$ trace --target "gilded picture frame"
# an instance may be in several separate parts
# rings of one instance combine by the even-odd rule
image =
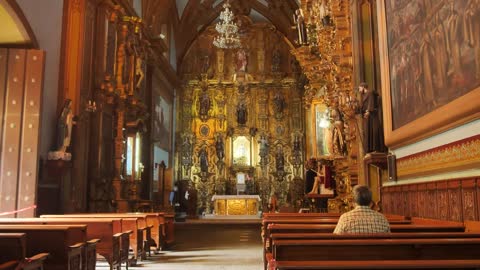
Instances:
[[[425,9],[427,2],[434,7],[433,11],[438,13],[434,22],[422,22],[418,27],[424,27],[426,31],[437,26],[446,26],[448,17],[447,9],[461,12],[460,8],[455,6],[462,2],[418,0],[377,0],[378,31],[381,72],[381,79],[383,102],[384,124],[385,144],[391,148],[397,148],[429,137],[449,129],[480,118],[480,78],[474,79],[474,87],[467,89],[459,97],[443,92],[434,92],[442,96],[442,103],[430,106],[431,110],[417,116],[412,116],[400,125],[394,123],[394,119],[399,119],[400,110],[398,105],[404,92],[417,93],[424,95],[425,88],[413,86],[407,84],[399,88],[396,84],[392,86],[392,78],[397,78],[399,71],[390,69],[399,61],[391,62],[396,52],[391,48],[398,49],[398,47],[388,47],[393,38],[390,32],[390,41],[388,31],[395,28],[386,24],[395,21],[387,17],[387,9],[395,5],[397,9],[410,4],[420,6]],[[410,96],[405,94],[403,106],[412,110],[419,106],[428,106],[428,104],[420,102],[415,97],[415,93]],[[403,38],[402,43],[409,39],[415,39],[413,24],[406,26],[409,32],[407,39]],[[456,92],[450,85],[458,86],[457,81],[450,82],[449,93]],[[451,75],[448,79],[436,76],[435,79],[452,80]],[[415,65],[409,65],[407,69],[415,69]],[[414,46],[405,48],[415,50]],[[435,51],[433,57],[439,57]],[[391,14],[399,10],[391,10]],[[439,66],[433,66],[437,71]],[[420,78],[423,82],[426,78]],[[423,76],[425,72],[419,74]],[[446,60],[452,62],[454,60]]]

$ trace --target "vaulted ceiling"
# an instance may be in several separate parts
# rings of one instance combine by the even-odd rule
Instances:
[[[181,64],[183,58],[191,45],[200,34],[219,17],[223,5],[226,0],[142,0],[143,12],[143,16],[147,21],[153,18],[159,23],[172,23],[174,31],[175,39],[176,55],[178,63]],[[269,22],[293,44],[295,35],[292,29],[294,12],[299,6],[298,0],[229,0],[235,15],[245,15],[250,17],[253,22]]]

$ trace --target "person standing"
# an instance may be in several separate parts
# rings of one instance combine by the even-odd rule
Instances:
[[[306,166],[307,172],[306,170],[305,179],[305,188],[304,193],[306,194],[310,193],[313,189],[315,181],[316,175],[317,177],[317,172],[313,169],[317,167],[317,162],[315,158],[310,158],[307,163]]]
[[[388,221],[384,215],[371,209],[370,205],[372,201],[372,193],[368,187],[363,185],[358,185],[353,188],[353,196],[356,206],[354,209],[341,215],[334,231],[334,234],[363,233],[390,233],[390,226]]]

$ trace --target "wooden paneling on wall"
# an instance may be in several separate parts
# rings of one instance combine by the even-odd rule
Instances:
[[[17,49],[0,49],[0,111],[2,112],[0,120],[2,124],[0,135],[0,212],[14,211],[23,208],[29,209],[17,215],[21,217],[33,216],[34,212],[33,206],[36,202],[36,193],[38,158],[39,132],[41,109],[41,94],[43,82],[44,59],[45,55],[44,51]],[[5,217],[13,217],[18,214],[11,214]]]
[[[467,178],[439,181],[427,183],[420,183],[403,185],[386,187],[382,188],[382,200],[383,212],[386,214],[394,214],[417,217],[456,221],[480,220],[480,177],[475,178]]]

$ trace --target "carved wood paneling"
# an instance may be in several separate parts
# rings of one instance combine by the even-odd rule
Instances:
[[[475,179],[471,179],[463,181],[462,182],[462,191],[463,219],[464,221],[471,220],[477,220],[477,213],[475,207],[475,203],[477,199],[476,196],[476,183]]]
[[[457,179],[437,181],[428,183],[421,183],[386,187],[382,188],[382,196],[384,204],[383,212],[387,214],[396,214],[408,216],[455,221],[480,220],[480,204],[479,200],[480,192],[480,188],[478,183],[480,179],[467,178],[465,179]],[[405,200],[405,209],[399,206],[402,202],[402,195]]]
[[[443,181],[445,182],[441,182],[437,183],[437,193],[436,200],[438,204],[438,210],[437,214],[438,214],[437,218],[444,220],[448,219],[449,198],[447,188],[447,182]]]

